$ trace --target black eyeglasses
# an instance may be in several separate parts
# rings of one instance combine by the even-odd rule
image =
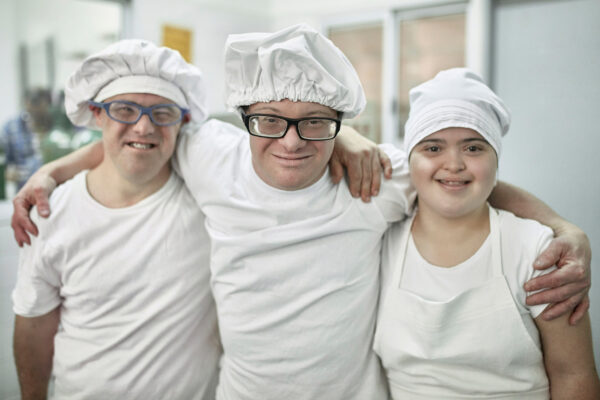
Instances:
[[[321,141],[334,139],[340,130],[341,121],[337,119],[321,117],[310,117],[295,119],[279,116],[267,114],[251,114],[247,115],[242,112],[242,118],[249,133],[254,136],[274,139],[281,138],[285,136],[290,126],[295,126],[299,137],[308,141]]]
[[[140,120],[142,116],[146,114],[155,125],[162,126],[170,126],[179,123],[189,111],[175,104],[159,104],[148,107],[144,107],[138,104],[129,101],[117,100],[109,102],[100,102],[88,101],[90,105],[104,109],[109,117],[114,120],[126,124],[135,124]]]

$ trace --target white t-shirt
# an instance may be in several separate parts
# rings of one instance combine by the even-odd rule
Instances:
[[[544,270],[534,270],[533,264],[538,255],[547,247],[553,238],[552,230],[534,220],[522,219],[507,211],[498,210],[501,235],[502,268],[508,285],[528,332],[536,344],[541,347],[537,329],[531,318],[537,317],[547,305],[528,306],[525,301],[527,293],[523,288],[524,283],[533,278],[553,271],[555,267]],[[429,301],[447,301],[472,288],[480,286],[491,279],[493,275],[491,258],[492,254],[489,235],[480,248],[467,260],[451,268],[440,267],[431,264],[420,255],[410,234],[406,252],[406,258],[400,285],[402,289],[412,292]],[[385,235],[382,262],[382,299],[387,293],[394,268],[398,268],[398,248],[402,231],[409,228],[403,224],[394,224]]]
[[[72,180],[56,188],[50,200],[52,215],[47,219],[40,219],[35,212],[31,214],[40,231],[39,238],[33,238],[32,245],[22,249],[16,287],[13,292],[14,313],[26,317],[41,316],[60,306],[60,326],[56,335],[53,374],[55,378],[55,399],[197,399],[210,400],[214,399],[220,354],[215,307],[209,286],[209,240],[203,226],[204,218],[181,180],[173,174],[159,191],[130,207],[113,209],[104,207],[91,197],[86,188],[86,172],[82,172]]]
[[[205,214],[212,247],[211,258],[212,286],[217,306],[224,353],[217,398],[222,400],[313,399],[342,400],[386,399],[387,389],[379,362],[371,349],[379,287],[379,265],[382,236],[390,221],[400,220],[407,214],[414,195],[410,184],[403,151],[390,149],[395,178],[384,184],[380,194],[367,204],[352,198],[346,184],[333,185],[327,173],[312,186],[296,191],[282,191],[267,185],[256,174],[252,166],[247,133],[220,121],[209,121],[198,132],[181,135],[176,158],[176,166]]]

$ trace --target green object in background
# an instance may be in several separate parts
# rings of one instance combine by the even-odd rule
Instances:
[[[74,133],[71,140],[71,147],[73,151],[84,146],[90,143],[100,140],[102,137],[102,132],[95,130],[84,129]]]
[[[46,135],[42,141],[41,146],[42,158],[44,164],[68,154],[72,151],[71,144],[71,133],[58,129],[54,129]]]

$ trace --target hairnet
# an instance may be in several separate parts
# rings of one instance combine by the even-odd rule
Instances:
[[[483,81],[477,74],[467,68],[455,68],[440,72],[432,79],[412,89],[409,94],[410,100],[410,111],[408,120],[405,126],[404,146],[407,154],[423,139],[433,133],[446,128],[456,127],[469,128],[479,133],[494,149],[499,159],[501,151],[501,137],[507,133],[510,125],[510,114],[503,102]]]
[[[97,129],[93,115],[87,104],[89,100],[101,101],[118,94],[133,93],[149,93],[167,98],[179,105],[190,110],[190,116],[193,121],[200,122],[207,118],[206,89],[202,74],[199,69],[185,61],[177,51],[164,47],[158,47],[149,41],[133,39],[120,41],[111,45],[102,51],[87,58],[69,78],[65,88],[65,106],[68,117],[76,125]]]
[[[343,118],[353,118],[364,109],[366,102],[364,92],[357,74],[350,62],[345,56],[331,41],[309,26],[301,24],[286,28],[274,33],[254,33],[230,35],[226,42],[225,60],[227,104],[232,110],[259,102],[267,102],[288,99],[292,101],[313,102],[321,104],[343,113]]]

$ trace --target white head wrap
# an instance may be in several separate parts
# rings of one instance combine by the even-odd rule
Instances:
[[[312,28],[304,24],[300,24],[272,33],[253,33],[229,35],[226,44],[225,58],[227,105],[234,111],[239,107],[261,102],[279,101],[286,98],[292,101],[313,102],[321,104],[343,113],[343,118],[353,118],[364,109],[366,102],[364,92],[356,71],[342,52],[328,39]]]
[[[189,109],[191,118],[194,122],[202,122],[208,117],[206,89],[202,74],[199,69],[185,61],[177,51],[164,47],[158,47],[149,41],[133,39],[120,41],[111,45],[102,51],[87,58],[69,78],[65,88],[65,107],[68,116],[74,125],[97,129],[93,115],[87,104],[89,100],[102,101],[115,95],[129,93],[149,93],[170,99],[181,107]]]
[[[507,133],[510,125],[510,114],[503,102],[491,89],[484,84],[482,79],[471,70],[464,68],[455,68],[440,72],[432,79],[412,89],[409,94],[410,100],[410,111],[409,118],[405,126],[404,146],[407,154],[423,139],[433,133],[446,128],[456,127],[469,128],[479,133],[494,149],[499,160],[501,149],[501,137]]]

